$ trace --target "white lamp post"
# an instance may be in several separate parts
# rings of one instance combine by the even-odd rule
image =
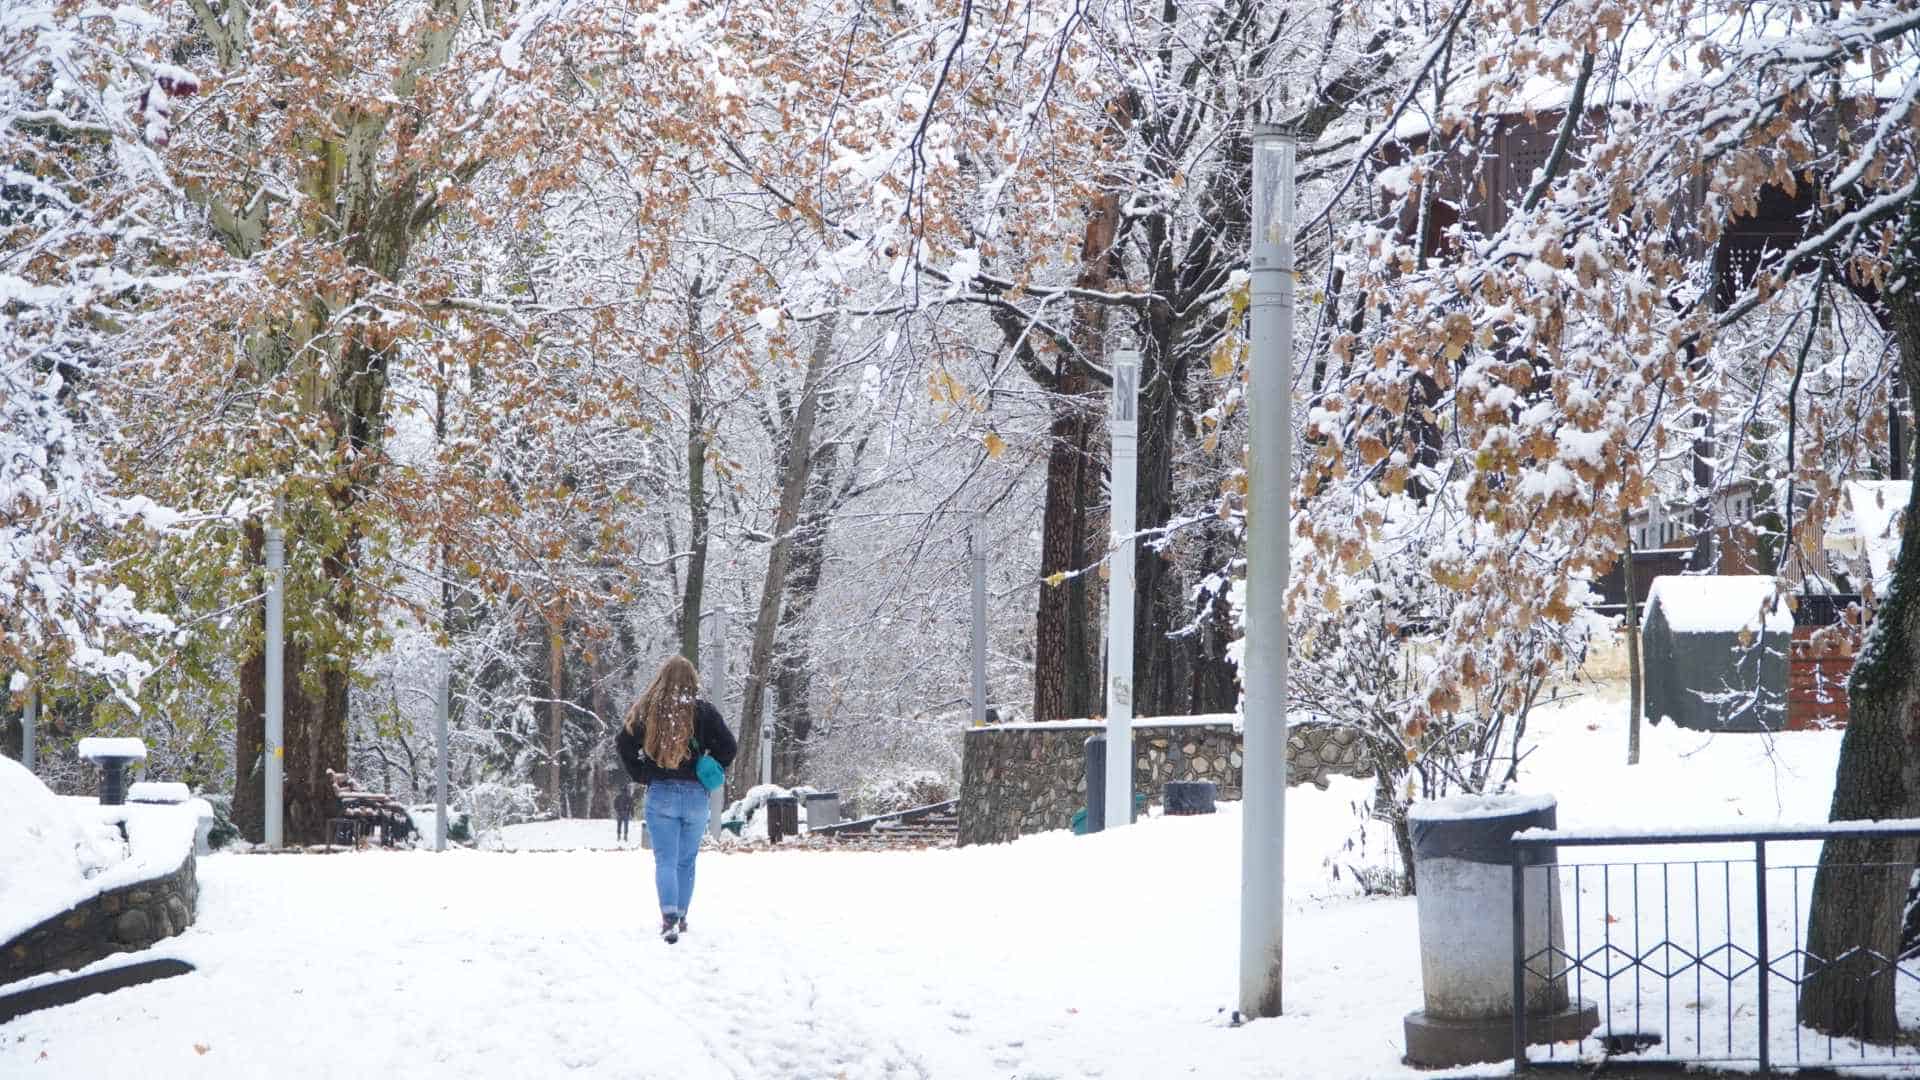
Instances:
[[[1109,602],[1107,654],[1104,827],[1110,829],[1129,824],[1132,819],[1133,636],[1135,589],[1135,520],[1136,512],[1138,351],[1118,350],[1113,365],[1110,419],[1111,444]]]
[[[1250,439],[1246,637],[1241,676],[1244,688],[1243,803],[1243,864],[1240,969],[1241,1012],[1249,1018],[1279,1016],[1282,998],[1288,631],[1283,600],[1289,572],[1291,404],[1293,317],[1295,138],[1272,125],[1256,125],[1253,141],[1253,185],[1251,273]]]

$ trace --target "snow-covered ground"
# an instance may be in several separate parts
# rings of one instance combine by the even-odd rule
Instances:
[[[641,822],[637,817],[631,821],[627,841],[618,841],[615,822],[610,819],[563,819],[509,825],[482,835],[478,845],[481,849],[509,852],[636,849],[640,848]]]
[[[198,964],[196,973],[24,1016],[0,1028],[0,1074],[8,1077],[477,1076],[936,1078],[1192,1077],[1386,1078],[1442,1075],[1402,1066],[1402,1015],[1422,1004],[1414,900],[1360,897],[1351,867],[1382,861],[1385,831],[1370,826],[1364,850],[1347,850],[1368,782],[1337,778],[1328,792],[1296,787],[1288,796],[1286,1016],[1232,1028],[1237,982],[1240,816],[1234,803],[1211,817],[1155,820],[1090,838],[1055,833],[993,847],[911,852],[721,851],[702,857],[689,934],[675,947],[657,940],[650,855],[636,850],[364,852],[323,855],[218,855],[202,860],[200,922],[154,951]],[[1541,749],[1528,761],[1526,789],[1558,795],[1562,827],[1821,821],[1827,811],[1838,733],[1707,737],[1664,726],[1647,730],[1642,766],[1625,767],[1624,708],[1616,698],[1585,698],[1536,714]],[[548,841],[581,827],[591,847],[611,844],[612,823],[556,824]],[[1608,860],[1657,856],[1614,849]]]

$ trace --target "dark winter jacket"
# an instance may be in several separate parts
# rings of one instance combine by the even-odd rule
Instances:
[[[616,751],[629,776],[638,783],[645,784],[664,779],[697,781],[694,769],[697,755],[690,753],[677,769],[665,769],[647,757],[644,750],[644,731],[641,735],[630,734],[623,725],[616,733]],[[701,749],[712,756],[723,768],[730,767],[735,757],[737,746],[735,737],[725,724],[718,710],[706,700],[696,700],[694,734]]]
[[[622,791],[616,796],[613,805],[616,816],[621,819],[626,819],[631,817],[633,809],[633,798],[628,792]]]

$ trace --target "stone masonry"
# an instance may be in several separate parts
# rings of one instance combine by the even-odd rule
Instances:
[[[1071,720],[1057,723],[1003,725],[967,729],[965,735],[959,808],[961,845],[1008,841],[1027,834],[1070,827],[1074,813],[1085,806],[1084,740],[1104,730],[1104,724]],[[1214,781],[1222,800],[1241,799],[1241,735],[1225,717],[1216,722],[1137,722],[1134,727],[1134,789],[1159,805],[1167,781]],[[1358,731],[1332,724],[1295,724],[1288,727],[1289,784],[1311,782],[1324,789],[1330,773],[1367,777],[1373,774]]]
[[[171,874],[109,890],[31,928],[0,947],[0,985],[45,972],[76,969],[115,953],[139,950],[184,931],[196,918],[198,890],[194,857],[190,852],[178,869]]]

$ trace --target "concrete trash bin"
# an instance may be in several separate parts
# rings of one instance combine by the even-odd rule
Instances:
[[[838,792],[815,792],[805,795],[805,818],[809,830],[830,826],[839,823],[841,819],[840,806],[840,797]]]
[[[1527,828],[1554,828],[1557,804],[1550,796],[1458,796],[1414,805],[1409,814],[1415,857],[1424,1007],[1405,1016],[1408,1061],[1420,1066],[1445,1067],[1508,1059],[1512,1053],[1513,1017],[1512,835]],[[1530,1043],[1555,1042],[1583,1037],[1598,1025],[1593,1003],[1569,1000],[1565,978],[1544,978],[1539,971],[1563,972],[1567,965],[1564,953],[1530,963],[1524,993]],[[1523,893],[1527,955],[1564,946],[1555,849],[1530,849]]]

